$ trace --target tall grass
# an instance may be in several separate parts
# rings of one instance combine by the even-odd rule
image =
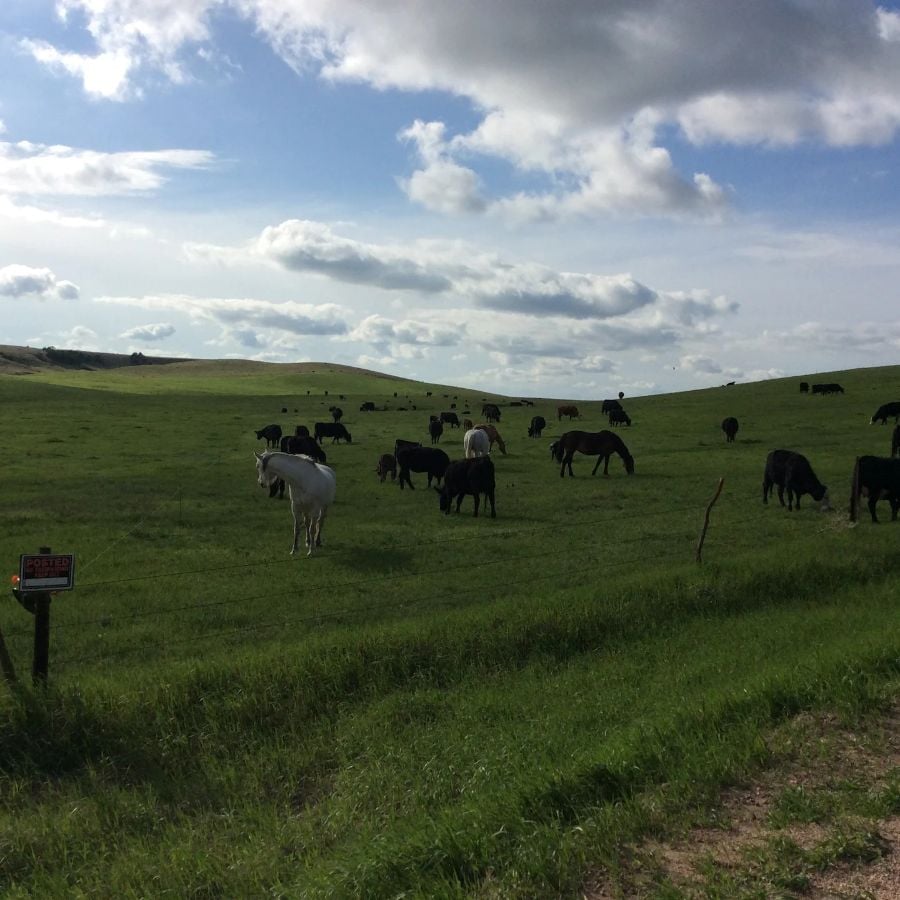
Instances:
[[[806,452],[824,482],[848,485],[854,455],[878,450],[883,431],[863,427],[896,369],[840,373],[846,398],[802,398],[784,381],[625,402],[635,424],[622,434],[638,463],[632,479],[613,463],[610,478],[589,478],[588,460],[575,460],[576,479],[560,479],[546,444],[568,426],[554,423],[541,442],[523,437],[532,413],[552,414],[553,404],[504,409],[501,426],[511,454],[498,458],[498,520],[440,516],[433,493],[379,484],[372,469],[394,438],[426,435],[428,413],[450,406],[434,389],[334,371],[321,382],[260,368],[178,364],[164,369],[0,380],[0,398],[19,422],[18,435],[0,435],[10,466],[0,489],[0,557],[12,572],[18,553],[43,544],[79,553],[78,589],[54,599],[50,687],[0,693],[0,892],[22,896],[549,896],[574,894],[588,867],[615,867],[623,843],[676,827],[727,783],[767,763],[764,729],[805,708],[830,707],[852,718],[875,708],[900,684],[900,641],[896,629],[897,525],[847,527],[844,515],[761,507],[759,486],[766,450],[781,445]],[[331,395],[341,393],[353,445],[324,447],[338,474],[338,497],[319,557],[289,559],[289,513],[254,485],[253,430],[270,421],[325,420]],[[30,618],[10,599],[0,604],[0,622],[21,671],[30,648]],[[715,510],[701,568],[691,561],[704,507],[721,475],[727,488]],[[415,393],[417,412],[355,413],[364,398],[395,407],[394,391]],[[729,413],[743,423],[736,445],[726,445],[717,425]],[[601,428],[597,405],[584,405],[588,431]],[[477,401],[478,392],[436,389]]]

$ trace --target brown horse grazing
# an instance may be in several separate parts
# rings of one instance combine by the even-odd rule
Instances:
[[[615,452],[622,458],[626,471],[629,475],[634,473],[634,460],[621,438],[612,432],[606,430],[596,433],[580,431],[570,431],[563,434],[558,442],[554,442],[554,453],[556,460],[561,463],[560,476],[563,478],[567,467],[570,476],[573,476],[572,461],[575,451],[587,455],[598,455],[598,460],[591,474],[595,474],[602,460],[604,464],[604,475],[608,475],[608,465],[611,454]]]
[[[496,427],[490,424],[477,424],[475,428],[483,431],[488,435],[490,448],[492,450],[495,443],[497,444],[502,454],[506,456],[506,445]]]
[[[558,421],[565,415],[571,420],[573,418],[580,418],[580,414],[576,405],[559,405],[557,409],[558,413]]]

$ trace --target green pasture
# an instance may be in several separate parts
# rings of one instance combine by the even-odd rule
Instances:
[[[44,545],[77,555],[77,589],[53,599],[49,687],[29,687],[33,619],[8,593],[0,602],[0,625],[21,682],[13,691],[0,682],[0,894],[7,896],[574,897],[588,872],[604,871],[614,885],[621,848],[645,835],[670,833],[703,812],[722,787],[768,763],[764,730],[802,709],[827,706],[852,719],[877,708],[900,685],[899,528],[882,502],[881,525],[846,520],[851,474],[858,454],[889,455],[891,428],[867,424],[880,403],[900,398],[900,367],[818,374],[807,381],[840,381],[845,395],[801,396],[796,378],[622,401],[634,424],[618,430],[635,459],[634,477],[613,456],[608,477],[590,475],[595,460],[575,456],[575,477],[561,479],[547,448],[564,430],[608,428],[597,401],[579,402],[580,422],[556,421],[556,399],[513,408],[509,398],[464,388],[422,384],[334,366],[195,361],[94,372],[49,372],[1,377],[0,573],[7,584],[22,554]],[[482,399],[500,403],[507,456],[496,453],[497,518],[439,514],[437,495],[414,474],[415,492],[377,480],[374,464],[398,437],[428,442],[428,416],[456,405],[478,423]],[[331,404],[341,405],[353,444],[324,444],[339,485],[319,553],[292,557],[290,503],[271,499],[255,482],[255,429],[330,421]],[[808,498],[795,514],[760,500],[767,451],[780,447],[804,452],[831,493],[836,510],[822,514]],[[721,477],[725,487],[712,513],[701,566],[693,558],[705,511]],[[462,457],[462,431],[446,428],[440,444],[452,458]],[[719,423],[732,414],[741,422],[736,443],[726,444]],[[549,422],[541,440],[525,436],[535,413]],[[369,399],[379,411],[358,412]]]

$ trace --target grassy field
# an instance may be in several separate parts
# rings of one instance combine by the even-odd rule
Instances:
[[[844,396],[801,396],[797,378],[623,401],[634,425],[619,430],[637,463],[631,478],[614,456],[608,477],[590,476],[594,460],[576,456],[574,478],[561,479],[547,448],[565,429],[601,430],[600,401],[580,403],[580,423],[556,422],[556,400],[509,408],[509,398],[333,367],[197,361],[95,372],[59,371],[1,377],[0,563],[11,576],[21,554],[45,545],[78,555],[77,588],[53,599],[49,688],[0,689],[0,894],[11,896],[574,897],[588,870],[606,869],[613,882],[622,846],[681,826],[732,783],[767,764],[765,730],[804,709],[830,708],[851,719],[876,709],[900,687],[900,634],[897,601],[900,523],[847,522],[850,477],[857,454],[889,455],[891,428],[867,425],[877,405],[900,397],[900,367],[827,373],[806,380],[841,381]],[[428,415],[456,405],[479,422],[482,398],[500,402],[508,456],[496,455],[498,519],[442,514],[420,475],[412,492],[377,480],[374,463],[399,437],[427,442]],[[339,484],[319,555],[290,558],[291,511],[255,484],[255,430],[275,421],[285,429],[327,420],[332,402],[341,406],[354,443],[324,446]],[[760,503],[765,454],[778,446],[804,452],[830,490],[837,510],[823,514],[807,499],[799,513]],[[0,603],[0,625],[22,681],[28,682],[33,619],[8,595]],[[694,546],[719,478],[725,479],[698,567]],[[462,456],[462,431],[446,430],[441,444],[453,459]],[[719,425],[730,414],[741,421],[736,443],[726,444]],[[525,436],[533,413],[549,420],[542,440]],[[374,400],[380,411],[358,413],[363,400]]]

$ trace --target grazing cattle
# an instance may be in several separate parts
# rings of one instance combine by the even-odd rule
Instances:
[[[331,413],[333,417],[333,421],[336,423],[340,421],[343,415],[343,411],[340,407],[333,406],[328,408]]]
[[[338,422],[330,423],[317,422],[314,426],[314,435],[317,442],[321,443],[323,437],[332,437],[332,444],[342,439],[348,443],[352,443],[352,438],[350,433],[343,424]]]
[[[488,436],[490,444],[490,449],[492,449],[495,442],[497,444],[503,455],[506,455],[506,446],[499,432],[494,425],[486,424],[477,424],[474,429],[484,431]]]
[[[431,438],[431,443],[434,444],[438,443],[443,431],[443,425],[441,421],[434,417],[433,416],[429,424],[429,431]]]
[[[431,447],[413,446],[400,449],[396,454],[397,465],[399,470],[398,479],[402,490],[405,483],[409,485],[410,489],[414,489],[409,472],[427,473],[427,485],[431,486],[432,479],[440,482],[450,462],[448,455],[442,449]]]
[[[448,424],[453,428],[460,428],[460,421],[457,414],[454,412],[441,412],[440,417],[440,422]]]
[[[544,417],[540,416],[536,416],[532,418],[528,431],[528,436],[534,438],[540,438],[543,430],[546,426],[546,421]]]
[[[307,457],[267,451],[263,453],[255,452],[259,486],[271,489],[271,484],[279,478],[288,482],[294,523],[291,555],[296,553],[301,522],[305,529],[308,555],[312,554],[314,548],[322,543],[321,532],[327,512],[335,497],[336,483],[334,470]]]
[[[276,424],[270,424],[255,432],[258,440],[266,439],[267,448],[273,448],[277,446],[282,436],[282,430],[280,426]]]
[[[283,437],[280,444],[280,451],[296,455],[301,454],[313,457],[317,462],[326,463],[327,461],[326,455],[316,440],[308,435],[304,436],[299,436],[296,435]]]
[[[837,383],[819,383],[812,385],[811,393],[824,395],[836,393],[844,393],[843,387]]]
[[[495,478],[494,465],[488,456],[455,461],[447,466],[443,486],[440,490],[440,510],[449,516],[454,496],[456,500],[456,510],[458,514],[464,496],[471,495],[474,499],[474,517],[478,516],[481,495],[485,494],[485,509],[490,502],[492,518],[496,518],[495,499]]]
[[[631,419],[624,410],[625,409],[614,409],[609,412],[608,419],[610,425],[616,427],[623,424],[630,427],[631,425]]]
[[[869,424],[873,424],[880,419],[882,425],[887,424],[887,419],[893,416],[896,424],[900,418],[900,401],[895,401],[881,405],[871,419]]]
[[[474,427],[472,420],[468,418],[464,418],[462,424],[463,429],[467,431],[470,430]]]
[[[385,453],[380,456],[376,468],[376,472],[379,476],[382,483],[384,483],[389,473],[393,482],[396,478],[396,459],[394,455],[389,453]]]
[[[799,389],[801,393],[809,393],[809,383],[803,380],[800,384]]]
[[[286,407],[282,407],[281,411],[283,414],[288,412],[288,410]]]
[[[569,404],[571,405],[562,405],[558,406],[558,420],[560,420],[565,414],[570,420],[574,418],[580,418],[580,415],[577,406]]]
[[[500,421],[501,415],[499,408],[496,404],[491,404],[485,403],[482,408],[482,414],[484,415],[488,422],[496,422]]]
[[[308,427],[304,425],[296,425],[295,428],[294,436],[299,437],[309,437],[310,433]]]
[[[490,450],[490,440],[486,431],[480,428],[474,428],[467,431],[464,436],[464,456],[467,458],[472,458],[489,455]]]
[[[850,506],[850,520],[857,521],[859,497],[867,497],[869,509],[873,523],[877,523],[876,506],[879,499],[887,499],[891,506],[891,520],[896,522],[900,508],[900,459],[865,456],[857,458],[854,470]]]
[[[397,457],[401,450],[412,447],[420,447],[422,446],[421,442],[411,441],[396,438],[394,448],[394,455]]]
[[[567,468],[570,476],[573,476],[572,461],[575,451],[587,455],[598,455],[598,460],[591,474],[594,476],[602,460],[604,463],[604,475],[608,475],[608,465],[611,454],[615,452],[622,458],[627,474],[631,475],[634,471],[634,460],[621,438],[612,432],[606,431],[595,433],[580,431],[571,431],[563,434],[559,440],[552,445],[552,451],[555,459],[561,463],[560,476],[563,477]]]
[[[526,399],[522,399],[521,403],[525,406],[533,407],[535,403],[531,400]]]
[[[375,403],[371,401],[366,401],[361,404],[360,409],[361,412],[370,411],[375,411]],[[396,393],[394,395],[396,398]]]
[[[738,420],[734,417],[726,417],[721,424],[721,428],[726,437],[726,442],[734,442],[737,433],[739,429],[739,425]]]
[[[622,410],[621,404],[618,400],[612,399],[607,399],[602,402],[601,410],[601,414],[607,415],[615,410]]]
[[[777,486],[780,504],[784,506],[784,491],[788,496],[788,510],[792,512],[796,500],[796,508],[800,510],[800,499],[803,494],[810,494],[815,502],[821,502],[821,510],[830,509],[827,487],[819,481],[806,457],[793,451],[778,449],[770,452],[766,459],[763,484],[763,502],[767,505],[769,493],[773,486]]]

